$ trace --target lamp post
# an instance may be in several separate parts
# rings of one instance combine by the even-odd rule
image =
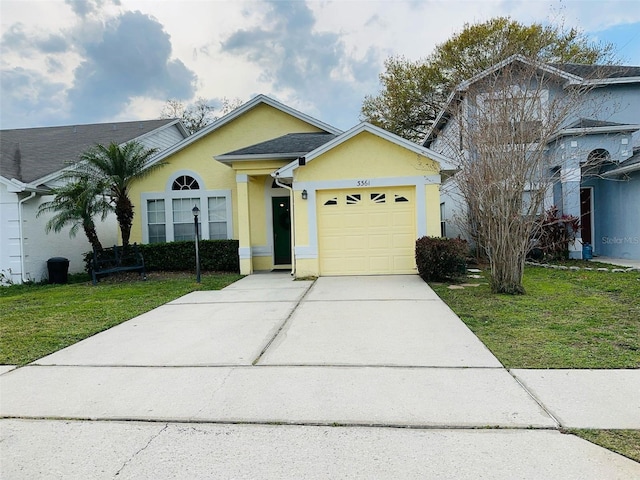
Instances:
[[[198,216],[200,211],[197,205],[195,205],[192,210],[194,218],[195,236],[195,246],[196,268],[196,278],[197,284],[201,282],[200,264],[199,253],[199,231]]]

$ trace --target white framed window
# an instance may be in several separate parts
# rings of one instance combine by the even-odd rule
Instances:
[[[165,199],[151,199],[153,200],[148,200],[146,205],[147,209],[148,233],[148,243],[162,243],[166,242],[166,227],[165,204]]]
[[[199,208],[199,231],[201,239],[229,239],[233,237],[231,190],[207,190],[203,188],[205,184],[199,176],[193,172],[185,171],[179,171],[169,178],[164,192],[146,192],[141,195],[143,238],[143,243],[156,243],[178,241],[193,240],[195,236],[194,219],[192,210],[195,205]]]
[[[196,205],[200,210],[200,198],[196,197],[192,198],[182,198],[172,199],[173,236],[175,241],[186,241],[195,239],[195,233],[194,218],[192,210]],[[201,220],[199,217],[199,223]]]

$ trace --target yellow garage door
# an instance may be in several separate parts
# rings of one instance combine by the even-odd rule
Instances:
[[[415,187],[386,187],[381,188],[318,191],[317,203],[320,273],[324,275],[397,274],[416,273],[414,255],[416,235],[415,218]]]

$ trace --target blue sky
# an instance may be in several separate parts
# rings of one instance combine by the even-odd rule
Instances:
[[[540,22],[579,28],[595,42],[613,42],[625,64],[640,65],[640,2],[636,0],[429,0],[342,0],[338,1],[216,0],[1,0],[0,5],[0,125],[2,129],[158,118],[166,99],[173,98],[188,103],[202,96],[217,105],[224,98],[246,101],[257,94],[263,93],[344,130],[358,123],[362,98],[379,90],[378,76],[383,70],[383,61],[391,55],[403,55],[412,60],[424,57],[467,23],[481,22],[497,16],[508,16],[523,23]]]

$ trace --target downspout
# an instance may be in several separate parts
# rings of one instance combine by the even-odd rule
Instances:
[[[293,188],[287,185],[280,182],[278,176],[277,170],[275,173],[274,180],[277,185],[288,190],[290,195],[290,208],[291,240],[291,250],[292,266],[291,275],[294,276],[296,271],[295,243],[295,234],[294,205]]]
[[[21,279],[22,283],[28,282],[29,280],[25,278],[25,262],[24,243],[23,226],[23,222],[22,207],[24,203],[36,196],[36,192],[32,192],[29,196],[22,199],[18,202],[19,206],[18,210],[19,230],[19,244],[20,248],[21,268]]]

